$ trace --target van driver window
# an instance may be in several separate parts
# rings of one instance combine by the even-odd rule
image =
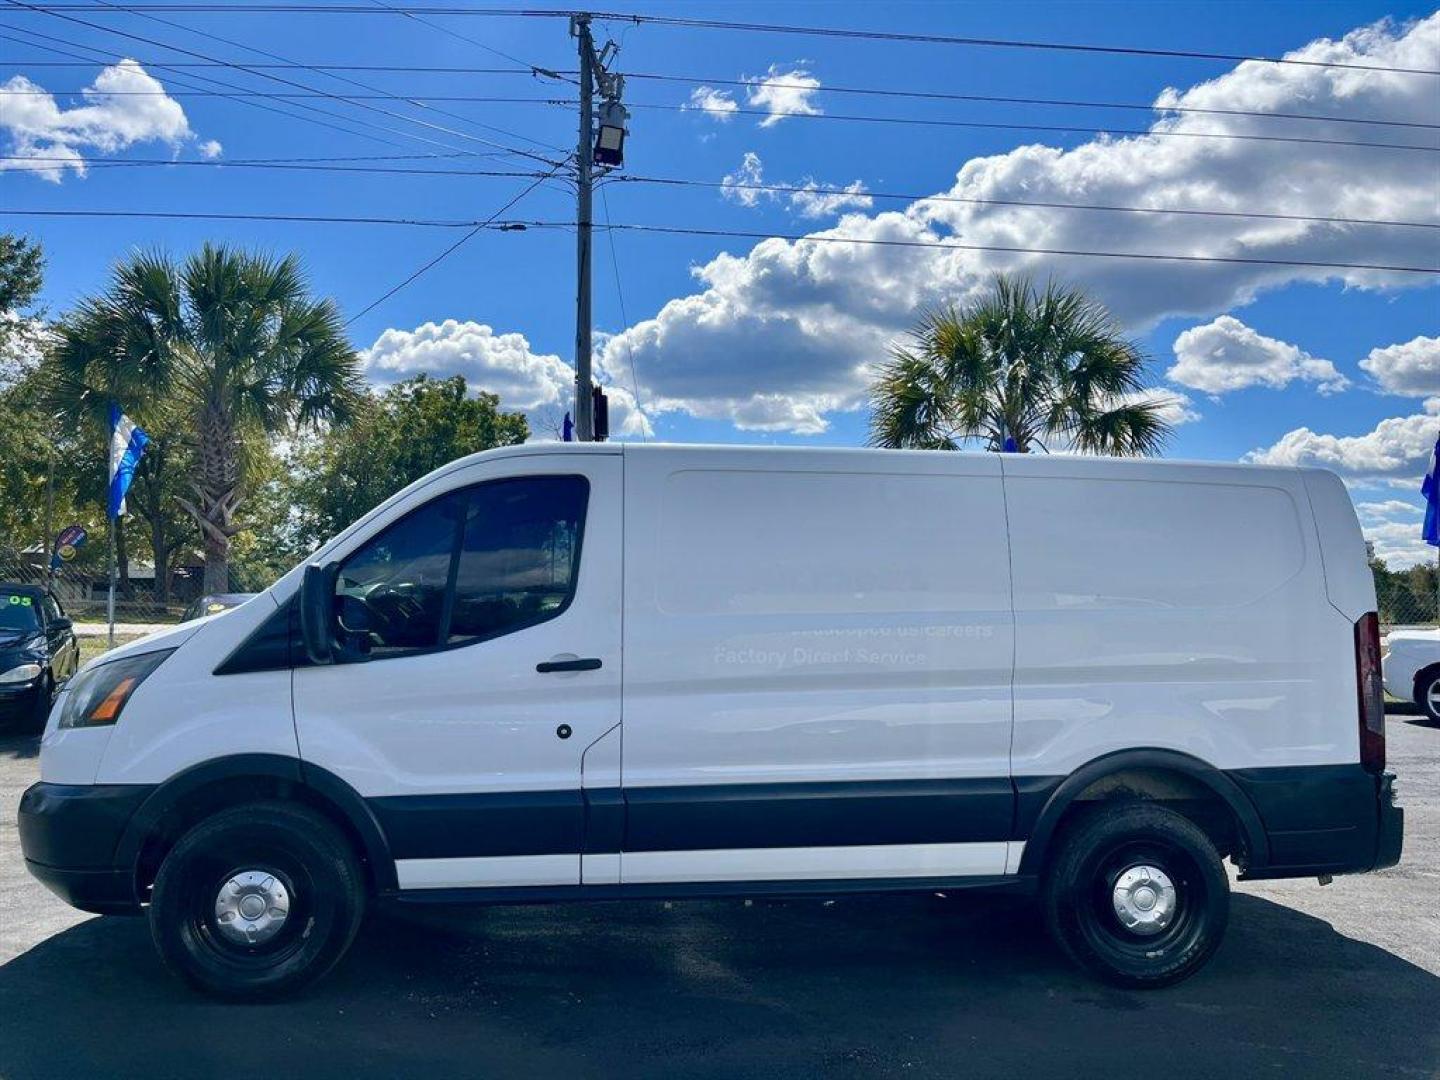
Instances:
[[[445,495],[406,516],[360,548],[343,564],[336,586],[336,610],[343,627],[365,635],[373,659],[493,638],[559,615],[573,594],[589,483],[581,476],[545,476],[493,482]]]
[[[448,640],[451,644],[493,637],[558,615],[573,594],[578,564],[579,544],[589,485],[583,477],[536,477],[475,488],[461,547]]]
[[[337,612],[348,629],[367,631],[372,656],[392,655],[398,651],[434,648],[438,645],[455,546],[466,498],[462,492],[435,500],[403,518],[363,546],[344,563],[337,581]]]

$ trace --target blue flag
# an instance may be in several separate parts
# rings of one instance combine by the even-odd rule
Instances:
[[[1437,483],[1437,459],[1440,459],[1440,438],[1432,452],[1428,469],[1422,483],[1421,492],[1426,501],[1426,507],[1423,528],[1423,538],[1429,545],[1440,546],[1440,483]]]
[[[109,482],[108,515],[112,520],[126,513],[126,495],[133,479],[133,474],[150,440],[148,435],[123,413],[116,404],[110,404]]]

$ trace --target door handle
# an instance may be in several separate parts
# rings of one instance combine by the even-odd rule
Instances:
[[[603,661],[599,658],[576,658],[574,659],[554,660],[541,662],[536,665],[536,672],[541,673],[584,671],[600,669]]]

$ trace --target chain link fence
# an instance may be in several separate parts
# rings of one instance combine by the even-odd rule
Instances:
[[[78,624],[106,623],[109,592],[109,570],[103,545],[91,549],[88,545],[72,561],[64,563],[53,575],[48,572],[44,555],[40,552],[0,547],[0,582],[40,585],[48,584],[69,616]],[[115,615],[117,623],[151,624],[179,622],[189,604],[200,595],[201,576],[185,567],[172,574],[168,599],[161,599],[164,590],[157,590],[153,566],[136,561],[116,588]]]

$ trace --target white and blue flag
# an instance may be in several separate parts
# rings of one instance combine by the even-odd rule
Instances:
[[[1428,469],[1422,483],[1421,492],[1426,501],[1426,507],[1423,528],[1423,538],[1429,545],[1440,546],[1440,483],[1437,483],[1437,461],[1440,461],[1440,439],[1437,439],[1436,447],[1432,451]]]
[[[122,412],[116,404],[111,403],[110,410],[109,484],[108,515],[112,520],[126,513],[126,495],[133,479],[133,474],[150,440],[149,436]]]

